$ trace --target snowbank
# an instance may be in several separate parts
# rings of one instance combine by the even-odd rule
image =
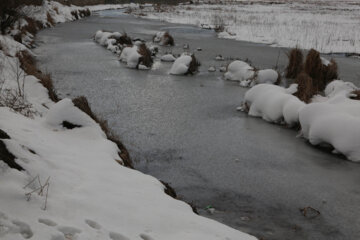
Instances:
[[[298,98],[292,95],[297,89],[296,83],[288,88],[284,88],[279,86],[266,84],[260,84],[253,87],[246,92],[244,99],[245,104],[248,109],[248,115],[256,117],[260,117],[267,121],[277,123],[285,123],[290,126],[296,125],[299,121],[299,113],[300,109],[304,107],[305,103],[301,102]]]
[[[184,75],[188,73],[189,67],[192,60],[192,57],[188,55],[183,54],[178,58],[175,61],[172,66],[170,70],[170,74],[177,75]]]
[[[260,84],[255,86],[246,92],[245,96],[243,109],[248,111],[249,115],[262,118],[267,121],[277,123],[285,123],[290,126],[300,123],[302,136],[307,139],[314,145],[329,145],[333,147],[335,153],[341,153],[346,156],[349,160],[356,161],[360,161],[360,101],[350,99],[351,92],[358,89],[353,83],[336,80],[328,84],[325,90],[325,96],[316,96],[311,103],[305,104],[292,94],[297,90],[296,84],[291,85],[288,89],[278,86],[266,84]]]

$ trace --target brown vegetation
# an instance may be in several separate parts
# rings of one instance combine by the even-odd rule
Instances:
[[[81,96],[74,99],[73,100],[74,105],[91,117],[94,121],[98,123],[106,135],[108,139],[116,144],[120,150],[119,155],[123,162],[124,166],[128,167],[133,169],[133,165],[129,154],[126,148],[122,143],[117,136],[112,133],[108,127],[107,121],[105,121],[99,118],[93,113],[87,100],[85,96]]]
[[[168,33],[170,32],[165,32],[163,36],[163,40],[162,44],[166,46],[168,45],[173,46],[174,46],[175,42],[174,44],[174,38]]]
[[[121,36],[114,36],[114,35],[109,38],[111,38],[116,40],[116,44],[119,45],[123,45],[132,46],[132,39],[128,36],[126,32],[123,32]]]
[[[360,100],[360,90],[356,90],[352,92],[351,91],[351,95],[350,98],[354,100]]]
[[[311,49],[307,55],[304,67],[304,71],[314,80],[313,84],[316,91],[319,92],[323,91],[328,83],[337,78],[338,76],[337,70],[337,66],[336,62],[332,59],[329,65],[327,66],[322,63],[319,52],[313,49]]]
[[[295,79],[302,70],[303,68],[303,55],[300,49],[296,48],[294,48],[287,54],[289,61],[288,65],[285,71],[286,71],[285,77],[288,78]]]
[[[37,68],[35,60],[31,54],[26,51],[22,51],[17,53],[17,56],[19,59],[21,67],[25,72],[26,74],[35,76],[35,77],[39,79],[41,84],[48,90],[49,97],[52,101],[57,102],[59,99],[54,89],[52,80],[50,74],[45,74],[43,73]]]
[[[139,59],[138,65],[140,64],[144,65],[149,68],[151,67],[153,63],[152,54],[151,52],[143,42],[138,48],[138,53],[142,56]]]
[[[311,99],[317,92],[316,88],[314,88],[314,84],[313,80],[309,75],[304,72],[301,72],[297,77],[295,81],[298,85],[298,89],[296,93],[293,94],[298,97],[300,100],[306,102],[304,103],[309,103]]]
[[[50,26],[54,26],[56,23],[52,16],[51,16],[49,12],[47,14],[47,24]]]
[[[198,71],[198,67],[201,65],[199,61],[196,58],[194,54],[192,54],[191,57],[192,59],[189,66],[188,73],[187,71],[186,75],[189,74],[193,74],[197,72]]]

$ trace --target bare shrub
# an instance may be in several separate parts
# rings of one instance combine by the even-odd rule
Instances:
[[[194,54],[192,54],[191,57],[192,59],[189,66],[188,73],[187,71],[186,75],[189,74],[193,74],[197,72],[198,71],[198,67],[201,65],[199,61],[196,58]]]
[[[285,77],[288,78],[295,79],[298,75],[303,69],[303,55],[300,49],[296,48],[294,48],[288,53],[287,54],[289,61],[288,65],[285,71],[286,71]]]
[[[148,47],[143,43],[141,44],[140,44],[138,48],[138,53],[142,56],[139,59],[138,65],[140,64],[144,65],[149,68],[151,67],[153,63],[152,54]]]
[[[54,89],[52,79],[50,74],[45,74],[43,73],[37,68],[35,60],[31,54],[30,54],[26,51],[22,51],[17,53],[17,58],[18,56],[21,66],[21,67],[28,75],[32,75],[39,79],[41,84],[48,90],[48,94],[50,99],[55,102],[59,101],[59,99]]]
[[[123,160],[124,166],[131,168],[133,168],[133,165],[128,151],[116,135],[111,132],[108,126],[107,121],[105,121],[99,118],[93,113],[89,104],[85,96],[81,96],[72,100],[75,106],[77,107],[88,115],[96,122],[100,125],[101,128],[104,132],[109,140],[114,142],[118,147],[120,150],[119,155],[122,160]]]
[[[298,84],[298,88],[296,93],[293,94],[296,96],[302,101],[306,103],[309,103],[312,97],[318,92],[316,86],[315,88],[313,80],[307,73],[303,72],[297,76],[296,81],[294,82]]]

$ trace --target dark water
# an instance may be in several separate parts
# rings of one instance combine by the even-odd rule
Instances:
[[[39,46],[36,50],[42,68],[52,73],[56,88],[62,97],[87,96],[95,112],[107,119],[112,130],[119,135],[129,150],[137,169],[170,183],[182,198],[195,204],[203,215],[216,219],[233,227],[265,239],[327,239],[360,239],[360,165],[345,160],[341,157],[324,152],[309,145],[302,138],[295,138],[298,132],[254,118],[235,110],[240,104],[246,90],[233,83],[221,80],[221,73],[207,73],[208,66],[219,66],[226,63],[212,60],[218,53],[226,57],[248,58],[259,68],[274,67],[280,51],[279,66],[282,70],[286,63],[285,49],[271,48],[264,45],[220,39],[211,31],[188,26],[140,19],[125,15],[117,11],[106,11],[81,21],[63,24],[39,33],[37,41]],[[99,28],[115,31],[126,31],[129,35],[149,40],[156,31],[169,29],[178,44],[174,48],[162,47],[161,53],[168,51],[181,54],[183,43],[189,43],[192,49],[203,48],[196,55],[202,64],[199,74],[191,77],[173,76],[167,74],[171,63],[156,63],[156,69],[149,71],[139,71],[128,69],[117,61],[117,57],[92,41],[92,37]],[[335,56],[340,68],[342,79],[358,83],[359,60]],[[310,219],[303,216],[298,209],[310,206],[321,212],[320,216]],[[202,209],[211,204],[216,210],[213,216]]]

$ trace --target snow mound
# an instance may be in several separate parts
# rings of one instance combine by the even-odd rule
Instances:
[[[248,109],[248,115],[256,117],[260,117],[267,121],[275,123],[285,123],[290,126],[292,126],[299,122],[299,111],[306,105],[296,97],[292,95],[297,90],[297,85],[293,85],[288,88],[284,88],[279,86],[266,84],[260,84],[253,87],[246,92],[244,100],[245,101],[245,105]]]
[[[138,52],[138,46],[134,46],[132,47],[125,47],[122,52],[120,56],[120,61],[121,61],[127,64],[127,67],[132,68],[137,68],[138,66],[139,60],[141,56]]]
[[[228,65],[227,70],[224,75],[224,76],[226,80],[235,81],[240,81],[241,86],[249,86],[251,82],[251,79],[254,78],[255,72],[254,68],[252,67],[247,63],[243,61],[242,61],[237,60],[232,62]]]
[[[52,127],[59,128],[65,122],[69,122],[69,123],[83,127],[91,127],[98,126],[94,120],[92,119],[86,114],[74,106],[73,102],[69,99],[65,98],[52,106],[47,113],[45,117],[45,123],[50,126]]]
[[[259,70],[255,79],[255,82],[258,84],[264,83],[273,84],[277,83],[279,76],[278,72],[272,69],[266,69],[264,70]]]
[[[167,55],[163,55],[161,58],[161,61],[168,62],[173,62],[177,59],[171,54],[165,54]]]
[[[353,83],[349,82],[345,82],[341,80],[334,80],[327,85],[324,91],[325,95],[325,96],[330,98],[340,94],[346,96],[347,96],[353,91],[358,90],[358,89]]]
[[[360,113],[360,101],[349,99],[340,92],[340,93],[331,98],[327,101],[318,103],[309,104],[302,108],[299,113],[299,117],[303,136],[308,139],[310,143],[314,145],[324,144],[330,144],[336,151],[345,155],[350,160],[358,162],[360,161]]]
[[[175,61],[172,66],[170,70],[170,74],[177,75],[183,75],[187,73],[191,62],[192,61],[192,57],[188,55],[183,54],[178,58]]]
[[[174,40],[172,36],[167,32],[158,32],[154,35],[153,40],[153,42],[164,46],[169,45],[173,46],[174,44]]]
[[[97,31],[94,37],[94,40],[102,46],[106,48],[112,52],[118,54],[120,54],[121,50],[123,46],[118,44],[115,38],[120,36],[122,35],[118,32],[105,32],[101,30]]]

